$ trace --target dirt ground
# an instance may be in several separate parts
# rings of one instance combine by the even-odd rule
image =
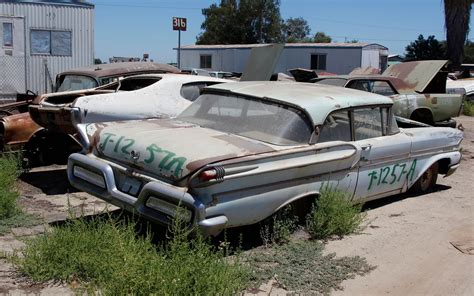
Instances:
[[[339,256],[361,256],[377,268],[367,275],[343,282],[344,291],[334,291],[334,295],[474,295],[474,121],[474,117],[463,117],[457,118],[465,129],[465,137],[463,143],[463,160],[457,172],[448,178],[440,177],[435,192],[419,196],[402,195],[368,204],[368,220],[372,223],[360,234],[349,236],[341,240],[331,241],[327,244],[326,252],[330,253],[334,252]],[[91,214],[114,208],[86,193],[78,192],[68,185],[64,167],[51,167],[31,171],[20,179],[21,204],[28,212],[40,214],[47,223],[31,228],[16,228],[9,234],[0,237],[0,295],[23,295],[27,294],[60,295],[73,294],[67,286],[51,283],[40,285],[34,284],[16,274],[11,266],[5,259],[5,255],[23,246],[22,240],[42,232],[48,224],[67,219],[71,214],[68,208],[72,207],[77,214]],[[277,289],[270,283],[260,286],[269,295],[285,294],[285,290]]]

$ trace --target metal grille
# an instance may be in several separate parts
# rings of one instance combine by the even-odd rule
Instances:
[[[4,102],[15,101],[17,93],[26,93],[25,57],[5,56],[0,56],[0,104]]]

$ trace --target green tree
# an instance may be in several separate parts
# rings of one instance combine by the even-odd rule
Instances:
[[[474,42],[468,41],[467,41],[465,46],[464,47],[464,57],[463,62],[471,64],[474,63]]]
[[[282,34],[286,42],[290,43],[297,42],[301,42],[305,40],[310,33],[310,28],[307,22],[304,18],[298,17],[300,18],[290,18],[283,22],[281,27],[282,29]]]
[[[196,44],[241,44],[264,43],[280,42],[283,38],[281,31],[281,26],[282,22],[279,8],[280,4],[280,0],[221,0],[219,5],[213,4],[208,8],[202,10],[205,19],[201,26],[204,32],[197,36]]]
[[[462,63],[464,52],[464,47],[469,29],[470,13],[473,0],[444,0],[445,22],[447,45],[447,57],[451,60],[453,69],[458,68]]]
[[[323,32],[317,32],[314,37],[314,42],[317,43],[330,43],[332,41],[331,37],[327,35]]]
[[[406,51],[406,60],[410,61],[421,60],[434,60],[445,59],[446,54],[444,48],[440,42],[432,35],[425,39],[423,35],[420,34],[416,40],[407,45],[405,49]]]
[[[94,58],[94,64],[102,64],[102,62],[100,58]]]

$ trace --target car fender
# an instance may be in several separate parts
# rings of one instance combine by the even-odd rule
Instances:
[[[458,151],[449,152],[435,155],[428,158],[417,160],[422,163],[420,163],[415,170],[415,174],[413,178],[407,181],[407,189],[411,188],[416,182],[434,163],[438,162],[443,159],[448,159],[449,161],[448,167],[450,167],[459,164],[461,159],[461,153]]]
[[[282,204],[274,210],[273,214],[277,212],[287,206],[296,201],[306,198],[314,196],[316,198],[321,195],[319,190],[313,190],[315,191],[311,191],[300,194],[293,197]]]

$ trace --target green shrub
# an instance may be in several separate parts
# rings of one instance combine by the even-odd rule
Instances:
[[[297,222],[298,218],[293,213],[290,205],[281,210],[277,213],[266,219],[261,223],[260,228],[260,236],[264,245],[269,246],[275,244],[280,244],[288,242],[292,233],[298,228]]]
[[[263,252],[254,252],[248,259],[255,269],[256,285],[258,286],[261,282],[265,282],[273,278],[280,284],[290,291],[289,295],[329,295],[332,289],[342,289],[341,284],[344,280],[353,278],[357,275],[363,275],[369,272],[375,268],[367,263],[365,259],[357,256],[353,257],[343,257],[337,258],[335,253],[324,255],[324,244],[318,241],[297,241],[286,244],[275,246],[272,248],[263,249]]]
[[[20,172],[17,159],[13,157],[0,157],[0,220],[7,219],[19,213],[20,211],[17,202],[19,195],[16,186],[16,180]]]
[[[333,188],[325,187],[321,192],[320,196],[316,201],[310,213],[307,217],[306,224],[307,230],[313,239],[326,239],[335,236],[341,237],[354,232],[360,230],[362,221],[364,221],[366,214],[361,212],[362,204],[353,204],[350,200],[347,193]]]
[[[474,116],[474,102],[470,101],[465,101],[464,103],[463,110],[463,114],[469,116]]]
[[[237,258],[231,262],[224,257],[226,250],[215,250],[199,236],[193,239],[188,238],[189,231],[175,223],[172,229],[169,244],[156,247],[151,241],[151,236],[137,237],[135,231],[134,224],[115,221],[109,218],[104,220],[96,219],[92,221],[75,220],[62,227],[54,227],[51,232],[28,241],[25,248],[11,258],[18,270],[36,281],[43,282],[51,280],[57,280],[69,282],[76,281],[89,293],[98,293],[106,295],[147,295],[151,294],[162,295],[224,295],[235,294],[245,287],[250,274]]]

